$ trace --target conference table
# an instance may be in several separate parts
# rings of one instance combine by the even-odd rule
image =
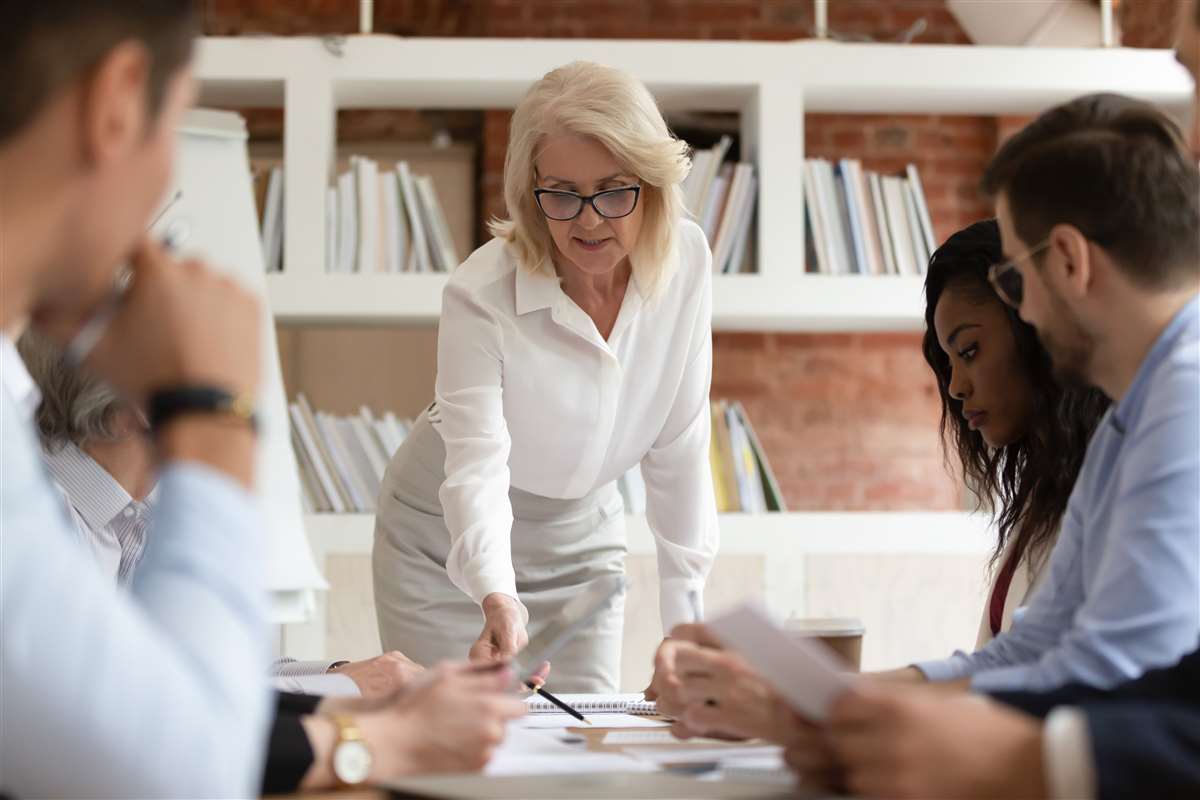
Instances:
[[[813,800],[830,795],[800,787],[788,782],[786,775],[775,774],[766,779],[741,774],[733,776],[698,767],[694,773],[688,755],[728,748],[732,752],[746,748],[748,743],[721,743],[704,741],[680,741],[656,746],[669,766],[661,771],[635,772],[560,773],[545,775],[436,775],[409,777],[384,787],[291,795],[296,800],[457,800],[462,797],[483,800],[540,800],[547,797],[562,800],[680,800],[687,798],[724,800],[788,798],[795,800]],[[565,728],[565,733],[583,740],[580,747],[590,753],[621,753],[625,748],[603,741],[611,729]],[[679,765],[669,765],[673,754],[678,754]]]

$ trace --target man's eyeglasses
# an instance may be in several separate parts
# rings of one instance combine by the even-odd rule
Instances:
[[[599,216],[606,219],[617,219],[627,216],[633,212],[636,207],[640,193],[640,186],[635,185],[606,190],[586,196],[564,190],[537,189],[533,191],[538,206],[547,218],[557,221],[566,221],[573,220],[581,214],[585,203],[590,204]]]
[[[1023,300],[1023,277],[1017,266],[1022,261],[1032,258],[1050,246],[1050,241],[1046,240],[1038,246],[1011,260],[990,266],[988,270],[988,280],[1002,301],[1015,308],[1019,308]]]

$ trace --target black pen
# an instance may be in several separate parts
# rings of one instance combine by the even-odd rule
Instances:
[[[590,725],[593,724],[581,714],[570,706],[549,692],[538,686],[531,681],[526,681],[525,686],[531,690],[534,694],[538,694],[563,711],[586,724]]]

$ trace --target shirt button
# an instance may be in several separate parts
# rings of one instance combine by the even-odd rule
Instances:
[[[132,508],[126,507],[123,512],[123,516],[127,518],[133,516],[135,512]]]

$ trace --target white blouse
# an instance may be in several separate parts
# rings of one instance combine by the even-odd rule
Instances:
[[[513,521],[509,487],[552,498],[579,498],[613,481],[639,462],[646,486],[647,520],[656,540],[663,630],[692,619],[689,591],[701,591],[718,548],[719,535],[709,459],[711,366],[711,253],[700,227],[689,221],[679,223],[679,262],[657,300],[649,301],[631,278],[611,336],[605,342],[590,317],[563,292],[559,278],[520,267],[505,241],[496,238],[476,251],[453,273],[444,292],[439,329],[436,407],[430,418],[446,445],[446,479],[439,494],[451,542],[446,571],[453,583],[479,603],[492,591],[517,597],[510,542]]]

